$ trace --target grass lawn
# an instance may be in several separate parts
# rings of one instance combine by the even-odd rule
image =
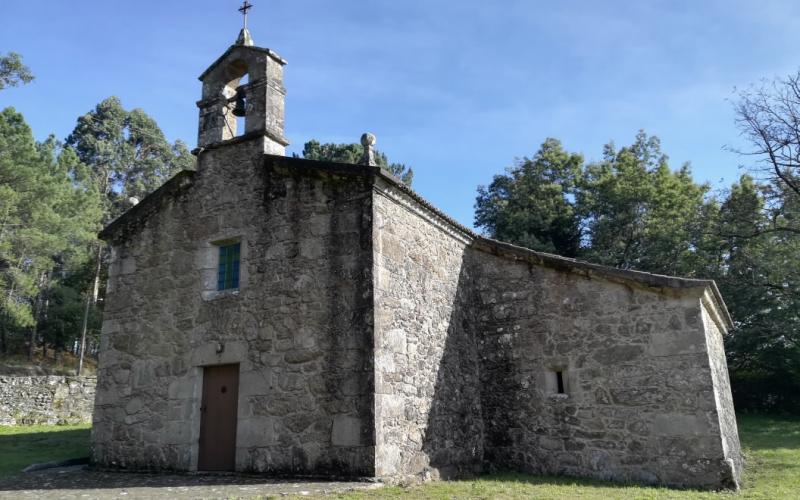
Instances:
[[[414,488],[385,488],[378,490],[345,494],[333,497],[341,500],[384,499],[570,499],[710,499],[723,500],[756,499],[800,499],[800,418],[783,418],[759,416],[739,416],[740,437],[747,461],[743,488],[739,493],[723,492],[682,491],[662,488],[620,485],[606,482],[559,477],[535,476],[516,474],[492,475],[473,480],[428,483]]]
[[[747,458],[743,489],[739,493],[723,492],[682,491],[662,488],[620,485],[606,482],[568,478],[516,474],[490,475],[473,480],[428,483],[414,488],[387,487],[377,490],[336,495],[329,497],[343,500],[384,499],[488,499],[500,498],[539,499],[705,499],[728,500],[751,499],[800,499],[800,418],[788,418],[757,416],[740,416],[739,421],[740,438]],[[0,477],[15,473],[32,463],[79,457],[88,455],[89,426],[35,426],[31,427],[0,427]]]
[[[0,477],[17,473],[30,464],[89,456],[89,442],[90,424],[69,426],[22,426],[18,427],[0,426]]]

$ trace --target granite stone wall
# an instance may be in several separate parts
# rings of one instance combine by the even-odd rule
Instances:
[[[101,345],[98,393],[92,440],[94,461],[106,466],[191,470],[197,467],[203,366],[236,363],[240,364],[236,470],[288,474],[374,476],[372,317],[371,187],[365,178],[332,173],[297,174],[308,161],[263,156],[260,141],[245,141],[200,153],[198,172],[137,205],[138,216],[126,218],[104,232],[113,249]],[[237,291],[216,292],[217,242],[241,241],[241,284]]]
[[[103,232],[113,247],[104,323],[92,441],[95,462],[108,466],[194,470],[197,466],[203,366],[238,363],[240,367],[236,470],[295,475],[371,476],[393,481],[455,477],[489,470],[510,470],[697,487],[735,486],[742,465],[721,337],[726,320],[712,284],[617,271],[546,256],[481,238],[460,226],[377,169],[263,155],[263,141],[245,139],[201,152],[198,173],[180,175]],[[216,291],[217,244],[241,241],[241,284],[237,291]]]
[[[682,289],[644,283],[602,271],[591,273],[564,261],[548,266],[533,252],[476,238],[394,187],[378,181],[375,199],[375,378],[376,474],[389,479],[452,477],[481,470],[509,470],[694,487],[735,487],[742,467],[721,334],[723,320],[705,281]],[[558,372],[563,377],[559,394]]]
[[[469,301],[470,291],[468,270],[462,265],[468,241],[462,233],[454,231],[401,192],[383,185],[376,193],[374,204],[375,214],[374,246],[375,258],[375,381],[376,475],[396,480],[414,476],[425,478],[451,477],[479,471],[483,457],[483,423],[481,419],[473,313]]]
[[[0,376],[0,425],[31,425],[40,424],[55,425],[88,423],[92,421],[96,381],[95,377],[45,376]]]
[[[729,421],[733,415],[727,379],[720,369],[724,362],[719,331],[703,320],[702,290],[658,291],[548,268],[518,254],[494,255],[487,249],[473,251],[468,257],[474,268],[479,314],[481,400],[485,429],[485,463],[490,470],[508,468],[525,472],[593,477],[600,479],[701,487],[735,486],[738,475],[738,438]],[[554,373],[563,373],[565,393],[559,395]],[[716,347],[706,346],[710,338]],[[727,427],[720,428],[721,416]],[[715,377],[725,380],[715,385]],[[718,408],[717,395],[723,397]]]

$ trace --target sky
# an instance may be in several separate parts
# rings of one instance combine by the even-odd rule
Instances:
[[[292,143],[287,152],[301,152],[305,141],[356,142],[366,130],[377,135],[377,147],[395,161],[414,167],[414,190],[462,223],[472,227],[477,185],[487,184],[517,158],[533,156],[546,137],[559,138],[567,150],[582,153],[588,161],[600,159],[603,145],[613,140],[619,147],[631,143],[639,129],[659,137],[674,169],[689,161],[696,179],[722,190],[740,177],[747,160],[729,150],[744,147],[732,112],[736,89],[796,72],[800,66],[800,2],[777,0],[627,0],[549,0],[254,0],[248,23],[256,45],[273,49],[286,60],[286,135]],[[74,129],[77,118],[108,96],[117,95],[127,109],[142,108],[158,122],[168,138],[196,146],[200,74],[234,42],[242,23],[237,0],[104,1],[96,0],[3,0],[0,10],[0,53],[18,51],[37,77],[33,84],[0,91],[0,109],[11,105],[24,114],[39,140],[51,134],[63,139]]]

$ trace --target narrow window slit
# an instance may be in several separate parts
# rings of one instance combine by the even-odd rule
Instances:
[[[561,371],[556,371],[557,391],[558,394],[563,394],[565,393],[563,376],[563,372]]]

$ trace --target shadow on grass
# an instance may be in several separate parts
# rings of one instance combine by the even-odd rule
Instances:
[[[742,447],[756,451],[774,449],[800,449],[800,417],[792,416],[745,415],[739,415],[737,419]]]
[[[618,483],[594,479],[582,478],[567,476],[535,475],[513,472],[499,472],[480,476],[476,479],[486,482],[521,483],[528,485],[557,486],[580,486],[596,488],[619,488],[629,485],[626,483]]]
[[[8,427],[0,428],[0,478],[9,475],[19,473],[26,467],[34,463],[41,463],[65,459],[85,457],[89,455],[89,439],[90,431],[89,427],[79,428],[69,427],[61,428],[50,426],[33,426],[31,427]]]
[[[534,475],[512,472],[501,472],[475,478],[483,482],[503,484],[515,483],[530,486],[539,486],[547,488],[559,487],[574,488],[587,488],[591,490],[615,490],[608,493],[620,494],[621,490],[628,488],[663,490],[675,492],[706,494],[711,490],[699,488],[672,486],[661,484],[648,484],[629,482],[619,482],[569,476]]]
[[[324,485],[332,483],[356,483],[356,480],[331,480],[300,478],[283,478],[269,477],[259,474],[232,473],[228,474],[218,473],[158,472],[140,472],[97,470],[89,468],[77,468],[72,470],[60,470],[54,469],[10,476],[0,479],[0,491],[45,490],[120,490],[135,488],[165,488],[239,486],[289,485],[300,483],[305,486],[320,485],[319,489],[325,489]]]

